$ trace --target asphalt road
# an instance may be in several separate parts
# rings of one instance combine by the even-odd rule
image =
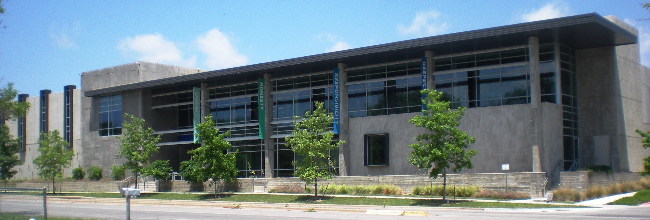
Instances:
[[[408,207],[356,206],[322,205],[293,204],[236,203],[220,202],[173,201],[134,199],[131,206],[131,219],[138,219],[295,219],[464,219],[605,219],[650,219],[650,206],[605,206],[594,208],[576,208],[520,209],[470,209],[448,208]],[[48,199],[48,216],[100,219],[125,219],[125,199],[58,199]],[[410,210],[428,214],[428,216],[394,216],[390,210]],[[0,206],[9,207],[19,201],[13,201],[6,199],[0,202]],[[379,210],[380,215],[368,214],[366,210]],[[314,212],[306,211],[314,207]],[[3,211],[7,211],[6,207]]]

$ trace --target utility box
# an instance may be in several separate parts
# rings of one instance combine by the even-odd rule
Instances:
[[[140,196],[140,189],[134,188],[122,188],[121,195],[124,196]]]

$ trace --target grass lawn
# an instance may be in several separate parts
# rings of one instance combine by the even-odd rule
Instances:
[[[398,197],[392,198],[347,197],[338,197],[322,196],[316,201],[313,196],[301,195],[256,194],[218,194],[219,198],[215,199],[214,194],[176,193],[143,193],[138,199],[184,200],[224,201],[239,202],[254,202],[277,203],[301,203],[324,204],[357,205],[374,205],[397,206],[415,206],[438,207],[455,207],[478,208],[544,208],[577,207],[553,204],[528,204],[500,202],[480,202],[458,201],[456,203],[450,202],[450,204],[443,204],[440,199],[406,199]],[[107,198],[120,198],[119,193],[65,193],[56,195],[63,196],[78,196]]]
[[[637,192],[634,196],[630,197],[623,198],[608,204],[617,205],[638,205],[644,203],[650,202],[650,189],[648,189]]]
[[[26,215],[12,214],[7,213],[4,213],[0,214],[0,219],[7,220],[23,220],[28,219],[33,216]],[[79,218],[71,218],[53,217],[48,217],[48,220],[83,220]],[[38,220],[42,220],[43,219],[42,215],[41,217],[33,217]]]

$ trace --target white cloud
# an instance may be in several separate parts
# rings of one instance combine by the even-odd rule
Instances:
[[[194,67],[196,63],[196,56],[193,56],[188,59],[183,59],[181,52],[172,41],[166,40],[159,32],[154,34],[144,35],[136,35],[134,38],[128,37],[120,42],[117,47],[120,50],[127,56],[137,54],[137,59],[143,61],[190,67]]]
[[[350,49],[351,47],[348,43],[339,41],[340,42],[336,42],[336,44],[332,47],[326,50],[326,52],[332,52],[344,50]]]
[[[410,26],[404,26],[403,24],[399,24],[397,28],[399,33],[402,35],[413,35],[417,37],[431,36],[440,34],[445,33],[449,26],[449,25],[443,22],[436,21],[440,14],[439,12],[435,11],[428,11],[424,12],[420,12],[416,13],[415,17],[412,22]]]
[[[212,29],[205,34],[198,37],[196,41],[198,46],[198,49],[203,52],[206,56],[204,64],[210,69],[220,69],[245,65],[248,61],[248,56],[239,53],[236,48],[234,48],[229,39],[217,29]]]
[[[650,31],[649,29],[630,19],[625,18],[624,21],[629,24],[635,27],[638,31],[638,41],[640,52],[640,61],[642,65],[646,66],[650,66]]]
[[[549,19],[562,17],[567,16],[571,14],[569,6],[565,3],[558,1],[553,1],[555,2],[548,3],[542,7],[538,9],[533,9],[521,15],[520,19],[525,22],[529,22]]]
[[[79,35],[80,26],[80,22],[74,22],[72,28],[68,28],[67,26],[61,26],[57,25],[54,21],[50,26],[49,31],[49,37],[54,41],[54,45],[62,49],[74,49],[78,48],[78,46],[74,39]]]
[[[325,52],[332,52],[350,49],[352,48],[351,45],[346,42],[338,40],[338,36],[331,34],[320,34],[313,37],[319,40],[317,41],[329,43],[333,43],[334,44],[330,47],[325,49]]]

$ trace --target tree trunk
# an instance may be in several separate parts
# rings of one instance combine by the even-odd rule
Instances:
[[[443,199],[443,203],[445,203],[446,199],[446,170],[447,169],[443,168],[443,189],[442,193]]]
[[[217,198],[217,188],[216,181],[213,181],[214,189],[214,194],[216,200]]]
[[[52,187],[53,185],[52,189],[54,195],[55,193],[55,177],[52,177]]]
[[[317,179],[315,176],[314,180],[315,186],[315,191],[314,189],[315,195],[316,198],[317,196],[318,189],[317,184]]]
[[[137,190],[138,186],[138,173],[135,173],[135,187]]]

